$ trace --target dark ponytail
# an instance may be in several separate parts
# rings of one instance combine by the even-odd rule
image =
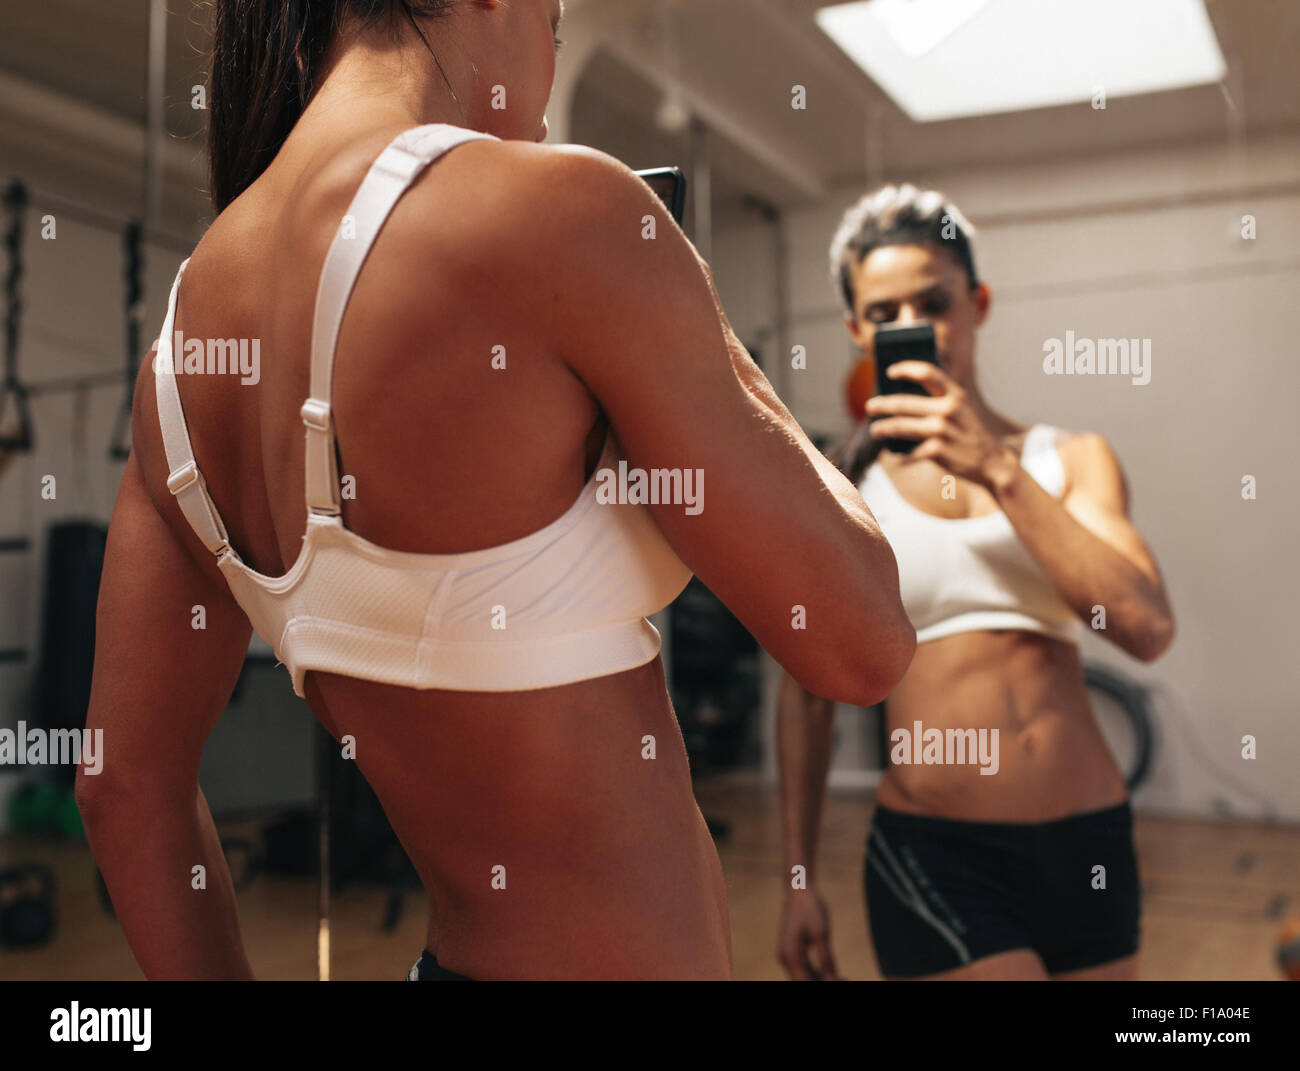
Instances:
[[[870,432],[870,420],[860,420],[851,432],[824,452],[827,459],[857,487],[866,471],[876,459],[883,447],[882,441],[873,437]]]
[[[356,17],[364,25],[397,15],[406,18],[429,46],[415,19],[416,15],[438,17],[448,13],[456,0],[214,0],[213,42],[209,80],[207,137],[210,193],[217,213],[221,212],[262,173],[281,148],[311,97],[328,51],[346,16]]]

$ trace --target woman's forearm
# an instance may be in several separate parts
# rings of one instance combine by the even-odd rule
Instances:
[[[253,976],[241,941],[233,883],[206,800],[196,785],[192,798],[104,794],[83,812],[90,847],[104,877],[118,919],[137,962],[149,980],[252,980]]]
[[[992,480],[992,490],[1019,537],[1076,614],[1090,624],[1097,605],[1106,608],[1105,635],[1123,649],[1141,659],[1163,650],[1165,636],[1171,626],[1170,609],[1161,589],[1123,553],[1080,523],[1060,501],[1047,492],[1018,462],[1008,462]]]
[[[788,893],[792,866],[805,866],[808,885],[813,883],[817,842],[830,758],[834,702],[811,695],[788,674],[783,676],[778,702],[777,734],[782,808],[784,877]]]

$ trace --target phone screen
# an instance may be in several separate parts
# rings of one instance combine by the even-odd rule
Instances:
[[[677,223],[681,225],[685,202],[686,177],[681,169],[674,167],[643,170],[636,172],[651,188],[662,201]]]
[[[920,384],[910,380],[891,379],[886,374],[887,369],[899,361],[918,360],[938,365],[933,326],[927,323],[914,325],[882,325],[875,330],[874,345],[878,394],[910,394],[928,396],[929,392]],[[910,453],[920,440],[896,438],[887,438],[883,440],[884,448],[896,453]]]

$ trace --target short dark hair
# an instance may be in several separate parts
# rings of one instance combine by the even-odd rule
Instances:
[[[845,213],[830,247],[831,274],[849,317],[856,319],[852,270],[874,249],[896,245],[922,245],[947,250],[967,273],[971,290],[979,283],[974,263],[972,241],[976,231],[958,208],[936,190],[921,191],[909,184],[884,186],[865,195]]]

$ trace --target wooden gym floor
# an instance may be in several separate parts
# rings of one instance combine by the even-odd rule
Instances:
[[[1275,938],[1285,918],[1300,917],[1300,827],[1137,816],[1136,832],[1144,892],[1141,978],[1145,980],[1272,979],[1281,977],[1273,959]],[[774,951],[784,878],[780,868],[779,801],[775,790],[722,779],[697,785],[697,797],[704,814],[730,823],[729,835],[718,845],[727,883],[737,979],[783,979]],[[0,980],[90,980],[143,978],[117,926],[98,905],[90,859],[84,845],[59,844],[13,835],[0,838],[0,868],[22,859],[39,859],[54,867],[58,889],[58,929],[53,943],[30,952],[0,948]],[[834,952],[842,975],[851,979],[879,979],[869,941],[861,890],[861,868],[871,801],[869,792],[831,794],[825,807],[819,856],[820,885],[831,909]],[[314,980],[316,976],[316,882],[259,876],[240,895],[240,917],[245,943],[258,978],[269,980]],[[385,890],[355,885],[334,896],[331,913],[332,978],[400,980],[423,948],[425,897],[417,890],[408,894],[400,923],[391,935],[379,930]],[[223,833],[247,832],[255,823],[219,823]]]

